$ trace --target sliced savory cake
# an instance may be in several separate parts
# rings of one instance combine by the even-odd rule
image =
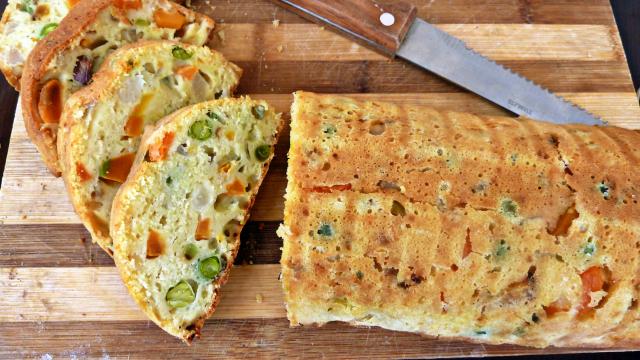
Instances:
[[[112,201],[120,185],[125,181],[133,162],[145,126],[153,125],[163,117],[185,106],[230,95],[239,82],[241,70],[222,56],[206,47],[186,44],[166,40],[162,41],[141,41],[126,46],[112,53],[93,78],[93,82],[71,96],[67,102],[61,118],[57,144],[63,176],[73,204],[76,211],[96,242],[108,252],[112,254],[112,244],[108,227]]]
[[[284,225],[278,232],[283,239],[282,278],[291,325],[345,321],[350,323],[495,344],[508,343],[530,346],[627,346],[640,344],[640,274],[640,178],[636,170],[640,164],[640,133],[613,127],[561,126],[526,120],[437,111],[426,107],[406,106],[297,92],[292,110],[291,141]]]
[[[224,99],[202,103],[180,110],[161,121],[152,132],[146,133],[138,152],[131,174],[115,197],[111,217],[111,235],[114,241],[114,259],[128,290],[152,321],[169,333],[189,342],[198,334],[206,319],[212,314],[219,299],[219,289],[226,280],[239,246],[239,234],[248,217],[252,203],[273,156],[273,150],[282,121],[267,102],[243,99]]]
[[[23,116],[28,134],[37,147],[44,161],[53,174],[59,176],[60,172],[56,150],[56,142],[57,128],[64,103],[70,95],[91,81],[93,73],[97,71],[108,53],[126,44],[143,39],[173,39],[192,44],[201,45],[205,44],[214,25],[213,20],[167,0],[81,0],[47,37],[36,45],[26,62],[21,83]]]
[[[0,69],[11,86],[18,89],[25,61],[36,43],[57,27],[59,23],[77,1],[71,0],[9,0],[4,12],[0,21]]]

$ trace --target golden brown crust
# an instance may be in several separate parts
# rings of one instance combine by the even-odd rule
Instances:
[[[21,102],[25,127],[29,136],[38,149],[47,167],[54,176],[61,176],[61,169],[58,163],[58,158],[56,146],[57,126],[43,128],[43,121],[38,110],[38,102],[42,86],[41,82],[46,74],[50,64],[59,54],[70,46],[87,28],[91,26],[102,11],[112,5],[113,0],[82,0],[72,8],[68,15],[61,21],[58,27],[37,44],[30,54],[25,64],[20,85],[21,90]],[[181,13],[193,13],[193,11],[177,4],[171,3]],[[213,23],[211,19],[199,13],[194,13],[197,19],[205,19]]]
[[[336,320],[493,344],[508,343],[537,347],[554,346],[610,347],[634,345],[640,342],[639,280],[640,214],[640,180],[634,170],[640,164],[639,133],[614,127],[561,126],[525,120],[436,111],[430,108],[357,101],[344,97],[297,93],[293,109],[284,228],[279,233],[284,239],[282,270],[289,318],[293,324],[321,323]]]
[[[5,77],[5,78],[9,84],[10,85],[17,91],[19,92],[20,90],[20,79],[16,76],[13,73],[10,68],[0,68],[0,69]]]

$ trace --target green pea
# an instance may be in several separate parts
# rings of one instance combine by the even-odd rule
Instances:
[[[48,23],[50,24],[46,24],[41,30],[39,36],[41,38],[43,38],[54,30],[58,27],[58,23]]]
[[[193,53],[189,52],[183,48],[179,46],[174,46],[172,49],[172,54],[174,58],[181,60],[185,60],[190,59],[193,55]]]
[[[252,114],[258,119],[263,119],[265,114],[266,108],[262,105],[257,105],[252,108]]]
[[[194,244],[189,244],[184,247],[184,255],[187,260],[191,260],[195,258],[197,256],[198,252],[198,247]]]
[[[103,162],[100,168],[99,173],[100,177],[105,177],[109,171],[110,169],[111,164],[111,160],[107,160]]]
[[[137,19],[135,19],[134,24],[137,26],[148,26],[150,25],[150,21],[145,19],[139,18]]]
[[[516,217],[517,215],[518,206],[517,205],[514,201],[509,199],[506,199],[501,202],[500,211],[505,215],[511,217]]]
[[[222,265],[220,259],[216,256],[201,260],[198,266],[199,271],[202,276],[208,279],[213,279],[219,274],[222,269]]]
[[[210,121],[206,119],[201,119],[203,120],[198,120],[193,123],[190,128],[188,133],[190,137],[200,140],[207,140],[212,136],[213,132],[213,125]]]
[[[610,193],[610,188],[603,180],[601,183],[597,184],[597,187],[603,196],[604,199],[607,200],[609,199]]]
[[[24,12],[26,12],[32,15],[34,14],[35,10],[34,11],[32,0],[21,0],[23,1],[19,4],[18,9]]]
[[[177,308],[181,308],[187,306],[192,303],[195,299],[195,294],[193,289],[189,283],[183,280],[182,280],[168,291],[165,298],[170,307]]]
[[[334,125],[330,124],[324,124],[322,128],[323,133],[329,136],[334,135],[337,131],[336,127]]]
[[[333,231],[331,225],[327,224],[322,224],[318,230],[317,232],[319,235],[329,237],[333,235]]]
[[[504,257],[510,249],[510,247],[506,244],[505,240],[500,240],[500,242],[497,247],[495,253],[498,258]]]
[[[596,247],[594,243],[590,241],[588,243],[584,245],[582,251],[584,255],[591,256],[595,253],[596,249]]]
[[[263,162],[267,160],[269,157],[271,153],[271,148],[270,146],[265,144],[265,145],[258,146],[255,150],[255,155],[258,160]]]

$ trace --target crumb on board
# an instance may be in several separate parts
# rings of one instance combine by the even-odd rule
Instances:
[[[278,28],[280,24],[280,20],[276,19],[272,21],[272,24],[274,28]]]
[[[278,45],[277,47],[277,51],[280,53],[282,53],[284,49],[284,46],[282,45]]]
[[[259,305],[260,304],[262,303],[264,299],[262,294],[258,293],[257,295],[256,293],[256,301]]]
[[[26,220],[27,219],[27,215],[25,214],[24,213],[21,217],[22,220]]]

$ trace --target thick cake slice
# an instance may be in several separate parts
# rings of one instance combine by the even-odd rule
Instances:
[[[339,321],[493,344],[508,343],[530,346],[638,346],[640,342],[640,286],[640,178],[636,170],[640,162],[640,134],[614,127],[559,126],[540,122],[439,111],[430,108],[358,101],[343,97],[297,92],[292,110],[291,140],[284,226],[278,231],[283,240],[282,277],[289,318],[292,325]]]
[[[76,5],[55,30],[50,33],[45,40],[38,43],[27,60],[21,82],[23,115],[28,134],[37,147],[44,161],[53,174],[59,176],[60,171],[56,149],[56,135],[61,112],[65,102],[71,94],[89,83],[94,72],[98,70],[107,54],[123,45],[143,39],[173,39],[192,44],[201,45],[205,44],[214,25],[213,20],[167,0],[83,0]]]
[[[96,242],[108,252],[112,254],[112,243],[108,227],[112,201],[121,183],[125,181],[133,161],[145,126],[152,125],[163,117],[187,105],[230,95],[239,82],[241,70],[222,56],[206,47],[190,45],[171,41],[140,41],[117,50],[109,56],[90,84],[71,96],[67,102],[62,116],[57,143],[64,180],[76,211]]]
[[[226,280],[239,247],[239,234],[248,217],[252,203],[273,156],[273,150],[282,121],[267,102],[243,98],[220,100],[202,103],[180,110],[161,121],[156,129],[145,135],[137,155],[134,168],[115,198],[111,218],[111,232],[114,242],[114,258],[124,281],[133,297],[152,320],[167,332],[189,343],[199,333],[206,319],[212,314],[219,299],[219,289]]]
[[[43,39],[48,33],[55,29],[70,9],[78,1],[68,0],[9,0],[0,22],[0,69],[10,85],[19,90],[19,84],[25,62],[29,54],[39,40]]]

